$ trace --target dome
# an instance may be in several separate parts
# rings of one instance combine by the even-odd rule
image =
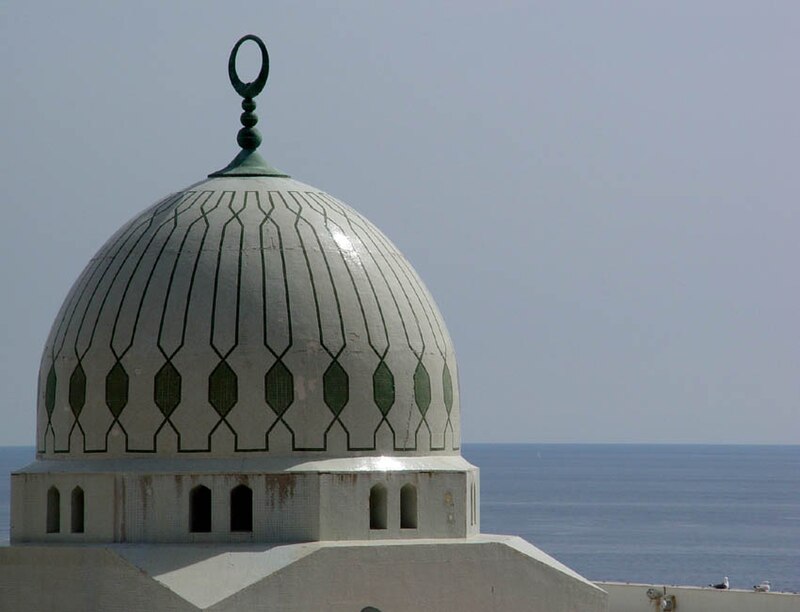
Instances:
[[[254,98],[265,84],[269,58],[262,40],[250,34],[235,44],[229,62],[230,80],[243,99],[238,144],[243,148],[229,165],[199,182],[164,198],[129,221],[104,244],[76,280],[54,322],[44,349],[39,375],[36,460],[12,477],[12,542],[284,542],[375,539],[460,538],[479,533],[478,471],[461,456],[458,376],[452,342],[435,303],[412,266],[383,233],[346,204],[269,166],[256,150],[260,143]],[[262,50],[262,69],[256,81],[244,85],[236,76],[235,61],[240,44],[250,39]]]
[[[222,176],[209,179],[163,199],[124,225],[95,255],[74,284],[52,326],[42,359],[38,408],[38,452],[45,454],[148,454],[325,453],[331,455],[452,453],[458,450],[460,437],[456,362],[450,338],[435,303],[412,266],[382,232],[347,205],[314,188],[284,176]]]

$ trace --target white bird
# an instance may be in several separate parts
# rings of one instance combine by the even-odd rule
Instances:
[[[771,587],[770,582],[771,581],[765,580],[760,583],[760,584],[753,587],[756,592],[769,592]]]
[[[729,577],[725,576],[722,583],[716,584],[712,584],[708,585],[716,589],[726,590],[730,588],[729,581]]]

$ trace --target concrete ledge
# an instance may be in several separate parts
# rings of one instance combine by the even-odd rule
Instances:
[[[656,609],[654,601],[647,596],[648,589],[655,589],[667,595],[675,597],[675,609],[681,612],[798,612],[800,608],[800,594],[775,592],[763,593],[735,589],[723,591],[710,588],[610,582],[595,583],[609,593],[609,612],[651,612]]]
[[[222,473],[258,474],[263,473],[302,472],[324,473],[328,472],[411,471],[471,471],[478,470],[458,454],[446,455],[399,455],[393,456],[369,456],[320,459],[315,456],[284,457],[254,456],[227,458],[206,457],[200,458],[174,457],[164,458],[140,457],[127,458],[109,457],[77,458],[73,456],[61,458],[40,458],[24,467],[14,471],[13,474],[50,474],[65,473],[82,474],[105,473],[118,474],[122,473],[171,474]]]
[[[606,593],[523,540],[515,537],[482,535],[473,538],[448,540],[316,542],[268,547],[246,546],[196,546],[118,545],[102,547],[80,546],[15,546],[0,550],[0,610],[55,610],[64,611],[205,610],[219,612],[247,610],[359,612],[369,605],[383,612],[468,611],[608,612]]]

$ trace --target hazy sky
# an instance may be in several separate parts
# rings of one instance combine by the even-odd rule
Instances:
[[[266,40],[271,56],[270,82],[258,100],[263,154],[273,165],[349,203],[379,226],[413,262],[439,304],[456,345],[461,379],[463,437],[470,441],[800,443],[800,170],[800,4],[796,2],[394,2],[19,2],[0,2],[0,157],[2,201],[0,228],[0,444],[33,444],[36,382],[40,355],[53,318],[73,281],[95,251],[123,222],[153,202],[227,164],[237,151],[239,100],[227,80],[230,47],[246,32]],[[240,53],[244,75],[255,73],[255,47]]]

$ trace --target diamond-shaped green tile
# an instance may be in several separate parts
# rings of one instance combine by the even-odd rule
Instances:
[[[157,373],[154,380],[154,401],[166,418],[169,417],[181,401],[181,375],[170,361],[167,361]]]
[[[214,408],[220,416],[225,417],[238,401],[238,382],[236,374],[227,362],[223,360],[218,364],[209,377],[209,387],[208,396],[209,402]]]
[[[283,362],[279,360],[274,363],[265,376],[265,398],[267,403],[277,416],[282,416],[294,400],[293,376]]]
[[[414,387],[415,401],[420,412],[424,416],[430,406],[431,400],[431,386],[429,374],[420,360],[414,373]]]
[[[338,361],[333,361],[324,374],[323,379],[323,387],[324,401],[337,417],[349,400],[349,377]]]
[[[451,375],[447,363],[445,363],[442,376],[444,402],[447,414],[450,414],[453,406],[453,387]]]
[[[373,396],[376,404],[384,416],[388,413],[395,401],[395,386],[393,374],[388,367],[385,362],[381,361],[373,374]]]
[[[52,364],[47,376],[45,390],[45,407],[49,418],[52,415],[55,405],[55,401],[57,380],[54,363]]]
[[[79,363],[74,370],[70,378],[69,389],[69,404],[73,413],[76,418],[79,416],[85,403],[86,393],[86,376],[81,364]]]
[[[128,398],[128,392],[129,378],[124,368],[120,362],[116,362],[106,377],[106,402],[114,417],[117,419],[127,404]]]

